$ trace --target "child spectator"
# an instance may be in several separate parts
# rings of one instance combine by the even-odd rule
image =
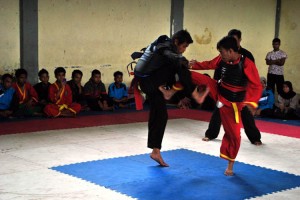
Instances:
[[[119,71],[116,71],[114,74],[114,83],[112,83],[109,85],[108,92],[109,97],[111,98],[116,109],[117,108],[122,108],[130,106],[127,104],[129,103],[127,86],[123,83],[123,73]],[[133,97],[131,100],[132,103],[132,99],[134,101]]]
[[[80,104],[72,102],[72,92],[69,86],[66,82],[65,76],[66,72],[64,68],[63,67],[59,67],[54,70],[56,81],[56,82],[50,85],[49,90],[49,99],[51,103],[45,106],[44,111],[48,117],[60,117],[58,116],[67,117],[75,117],[77,113],[81,110],[81,108]]]
[[[13,78],[12,75],[8,74],[4,74],[2,77],[2,84],[0,84],[0,117],[9,117],[12,115],[13,111],[12,104],[15,91],[12,87],[12,82]]]
[[[267,117],[271,117],[273,113],[273,109],[275,100],[274,95],[271,89],[267,87],[267,81],[265,77],[261,77],[260,79],[263,89],[262,96],[260,99],[258,103],[258,107],[256,111],[255,112],[255,116]]]
[[[81,84],[83,74],[82,71],[78,70],[74,70],[72,73],[72,79],[66,83],[70,86],[70,87],[72,91],[72,101],[78,103],[82,106],[82,109],[86,109],[86,103],[83,91],[83,86]]]
[[[43,69],[41,69],[38,74],[39,78],[39,79],[41,82],[34,85],[34,89],[35,89],[38,95],[39,99],[39,104],[44,108],[49,102],[48,97],[48,93],[49,87],[51,84],[49,82],[49,74],[47,70]]]
[[[14,115],[18,117],[29,116],[37,116],[42,114],[41,112],[42,110],[40,106],[38,106],[38,95],[37,93],[31,84],[27,82],[27,71],[24,69],[18,69],[15,74],[16,78],[16,82],[11,86],[15,89],[16,98],[18,102],[18,107],[15,112]]]
[[[106,92],[106,89],[104,84],[102,83],[101,78],[101,73],[100,71],[95,69],[92,72],[90,80],[84,85],[84,93],[87,103],[91,110],[99,111],[100,110],[111,110],[113,109],[112,104]]]
[[[297,95],[293,90],[292,83],[289,81],[285,81],[283,84],[283,93],[278,95],[278,100],[276,103],[276,107],[274,114],[275,117],[283,119],[293,119],[297,118],[296,116],[296,112],[298,105],[299,99]]]

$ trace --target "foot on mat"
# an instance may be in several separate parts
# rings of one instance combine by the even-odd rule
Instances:
[[[150,158],[157,162],[160,166],[164,167],[168,167],[170,166],[166,163],[164,161],[161,156],[158,156],[154,154],[152,154],[151,153]]]

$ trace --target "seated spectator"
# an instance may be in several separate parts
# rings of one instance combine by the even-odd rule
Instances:
[[[81,84],[82,77],[83,75],[82,71],[78,70],[74,70],[72,73],[72,78],[69,82],[68,80],[67,83],[70,87],[72,91],[72,101],[80,104],[83,110],[86,110],[87,106],[85,99],[83,90],[83,86]]]
[[[105,86],[102,82],[101,79],[101,72],[98,70],[93,70],[91,76],[90,80],[84,85],[84,94],[88,105],[90,109],[95,111],[106,110],[113,110],[112,102],[110,100],[107,94]]]
[[[78,114],[81,109],[81,108],[80,104],[72,102],[72,93],[71,89],[67,83],[66,85],[66,81],[65,76],[66,72],[64,68],[62,67],[57,67],[54,72],[55,74],[56,82],[50,85],[49,90],[49,97],[48,97],[51,103],[45,106],[44,110],[45,114],[49,117],[75,117],[77,113]]]
[[[298,104],[299,98],[297,94],[293,91],[292,83],[289,81],[285,81],[283,84],[283,93],[278,95],[278,100],[275,105],[276,105],[276,108],[274,114],[275,117],[283,119],[293,119],[297,118],[296,113],[297,107],[298,109]]]
[[[114,83],[112,83],[109,85],[108,92],[109,97],[111,98],[115,107],[116,108],[120,108],[129,107],[129,103],[131,102],[132,103],[134,102],[134,98],[128,99],[128,92],[127,87],[123,82],[123,73],[119,71],[116,71],[114,74]]]
[[[42,115],[42,109],[38,104],[38,95],[37,93],[31,84],[27,82],[27,71],[24,69],[18,69],[15,74],[16,78],[16,82],[11,86],[15,89],[16,98],[18,102],[18,107],[13,115],[17,117],[32,116],[38,116]]]
[[[13,78],[12,75],[8,74],[4,74],[1,79],[2,79],[2,84],[0,84],[0,117],[2,117],[6,118],[11,116],[13,112],[12,104],[15,91],[13,87],[12,89],[12,82]]]
[[[260,78],[263,89],[262,96],[259,101],[258,103],[258,107],[255,113],[255,116],[267,117],[271,117],[273,114],[273,109],[275,100],[274,95],[271,89],[267,87],[267,81],[265,77],[262,77]]]
[[[43,69],[41,69],[38,74],[39,78],[39,79],[41,82],[34,85],[34,89],[35,89],[38,95],[39,99],[39,104],[44,108],[49,102],[48,97],[48,93],[49,87],[51,84],[49,82],[49,74],[47,70]]]

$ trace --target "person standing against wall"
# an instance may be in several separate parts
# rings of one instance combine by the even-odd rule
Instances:
[[[287,58],[287,54],[283,51],[279,49],[279,48],[281,44],[281,40],[278,38],[274,38],[272,42],[273,47],[273,51],[269,52],[266,57],[266,64],[269,65],[267,77],[267,83],[268,87],[272,89],[272,90],[275,95],[275,84],[278,94],[282,94],[283,90],[284,76],[284,65]]]

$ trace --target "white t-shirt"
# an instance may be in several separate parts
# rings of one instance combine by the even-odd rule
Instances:
[[[276,60],[284,58],[287,58],[287,54],[284,51],[280,50],[278,51],[272,51],[267,54],[266,59],[271,60]],[[282,75],[284,74],[284,70],[283,66],[273,65],[269,65],[268,72],[268,73],[278,75]]]

